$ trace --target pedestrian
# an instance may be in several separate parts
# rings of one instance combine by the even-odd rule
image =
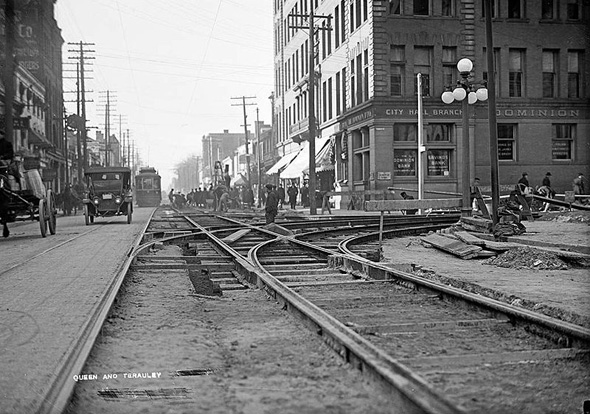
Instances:
[[[293,182],[287,191],[290,207],[291,209],[295,210],[296,206],[297,196],[299,192],[298,188],[296,187],[294,183]]]
[[[285,190],[282,185],[283,184],[280,184],[278,190],[279,205],[282,210],[285,200]]]
[[[301,203],[304,208],[305,208],[309,207],[309,188],[307,183],[306,181],[301,189]]]
[[[168,194],[168,197],[171,205],[174,205],[174,189],[172,188]]]
[[[402,214],[411,215],[415,215],[418,211],[418,209],[411,209],[407,210],[401,210],[402,212]],[[414,197],[410,195],[409,195],[405,192],[401,192],[400,194],[404,200],[414,200]]]
[[[266,186],[267,196],[265,208],[265,214],[266,224],[274,223],[276,215],[278,214],[278,207],[279,201],[278,194],[273,189],[273,184],[267,184]]]
[[[470,203],[472,207],[472,210],[478,210],[478,204],[476,200],[479,191],[480,179],[476,177],[473,182],[470,188]]]
[[[583,173],[579,172],[577,177],[573,180],[573,187],[574,195],[577,196],[584,195],[586,194],[584,182],[585,178]],[[586,199],[582,198],[578,198],[581,203],[584,204],[586,203]]]
[[[525,172],[523,172],[522,175],[517,184],[517,189],[524,198],[527,204],[527,209],[530,209],[532,202],[532,193],[528,179],[528,174]]]
[[[325,210],[327,210],[329,215],[332,215],[331,211],[330,192],[328,191],[322,191],[321,194],[322,205],[321,214],[323,215]]]

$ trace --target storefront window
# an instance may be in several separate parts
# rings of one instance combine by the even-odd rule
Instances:
[[[498,142],[498,159],[506,161],[515,161],[515,151],[514,151],[516,135],[517,124],[498,124],[497,128]]]
[[[445,177],[450,175],[450,166],[451,150],[441,149],[435,150],[427,150],[427,172],[428,176],[445,176]]]
[[[416,176],[416,164],[417,150],[405,149],[395,149],[394,152],[394,176]]]
[[[394,135],[394,141],[417,141],[417,124],[413,123],[398,123],[394,125],[393,131]]]
[[[553,124],[552,154],[552,160],[572,160],[572,151],[576,128],[574,124]]]
[[[426,127],[426,142],[451,142],[451,136],[452,128],[453,124],[428,124]]]

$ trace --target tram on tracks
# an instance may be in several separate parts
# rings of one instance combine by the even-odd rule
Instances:
[[[138,207],[157,207],[160,205],[162,197],[161,188],[161,177],[153,167],[143,167],[135,177],[135,196]]]

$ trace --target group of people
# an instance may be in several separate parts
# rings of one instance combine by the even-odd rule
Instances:
[[[241,208],[244,206],[248,208],[252,207],[254,203],[254,196],[251,188],[247,187],[243,187],[240,189],[236,187],[228,187],[224,184],[214,186],[211,184],[205,189],[199,188],[193,189],[185,195],[181,192],[176,192],[172,188],[167,196],[172,206],[179,208],[186,206],[190,206],[200,208],[210,208],[216,211],[228,211],[229,208]]]

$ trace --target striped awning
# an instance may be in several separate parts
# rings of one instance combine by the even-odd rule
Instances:
[[[285,155],[266,172],[267,175],[275,174],[279,173],[280,169],[284,168],[290,164],[293,160],[299,153],[301,149],[297,149],[297,150]]]

